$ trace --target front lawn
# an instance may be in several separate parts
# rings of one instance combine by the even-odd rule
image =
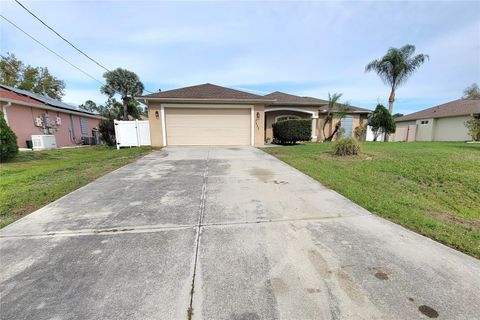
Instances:
[[[0,228],[9,224],[27,214],[94,180],[99,177],[134,160],[150,151],[151,147],[131,148],[117,150],[103,146],[60,149],[46,151],[20,152],[16,158],[9,162],[0,164]]]
[[[273,148],[265,148],[264,150],[298,169],[377,215],[383,217],[468,254],[480,258],[480,145],[461,143],[398,143],[362,143],[363,155],[352,157],[336,157],[331,154],[332,147],[331,143],[319,144],[311,144]]]

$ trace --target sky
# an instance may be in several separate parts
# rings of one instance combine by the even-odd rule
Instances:
[[[110,70],[120,66],[138,74],[146,89],[153,92],[209,82],[258,94],[265,94],[275,91],[326,99],[329,93],[343,93],[342,100],[354,106],[374,109],[377,102],[388,104],[389,89],[375,73],[365,73],[365,64],[380,57],[390,48],[411,44],[416,46],[417,53],[429,54],[430,59],[397,91],[394,111],[406,114],[445,102],[461,98],[464,88],[475,82],[480,83],[480,1],[431,1],[399,2],[387,1],[237,2],[86,1],[19,1],[61,34]],[[88,99],[102,104],[107,98],[99,92],[100,84],[75,69],[30,39],[1,18],[1,54],[13,53],[26,64],[48,67],[51,73],[67,83],[63,101],[79,105]],[[3,15],[78,67],[102,81],[104,70],[80,54],[36,20],[13,1],[0,0],[0,10]]]

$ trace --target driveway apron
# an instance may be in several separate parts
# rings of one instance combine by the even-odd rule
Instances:
[[[152,153],[81,188],[0,230],[0,263],[1,319],[356,319],[480,319],[480,265],[479,261],[378,217],[261,150],[249,147],[206,147],[169,147]]]

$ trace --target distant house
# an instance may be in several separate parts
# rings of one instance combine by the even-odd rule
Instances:
[[[48,97],[27,91],[9,87],[4,85],[0,85],[0,109],[3,114],[6,121],[17,137],[17,143],[20,148],[27,148],[27,141],[32,141],[32,135],[54,135],[58,147],[78,145],[92,140],[91,138],[96,139],[98,130],[99,123],[102,117],[96,114],[80,109],[76,107]]]
[[[469,119],[472,115],[480,115],[480,100],[476,99],[466,100],[468,99],[459,99],[450,102],[416,112],[411,114],[396,118],[397,129],[393,139],[396,141],[468,141],[472,139],[465,125],[465,121]]]

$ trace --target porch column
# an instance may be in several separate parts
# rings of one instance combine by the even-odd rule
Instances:
[[[312,138],[311,140],[315,142],[317,141],[317,123],[318,117],[316,116],[312,116]]]

